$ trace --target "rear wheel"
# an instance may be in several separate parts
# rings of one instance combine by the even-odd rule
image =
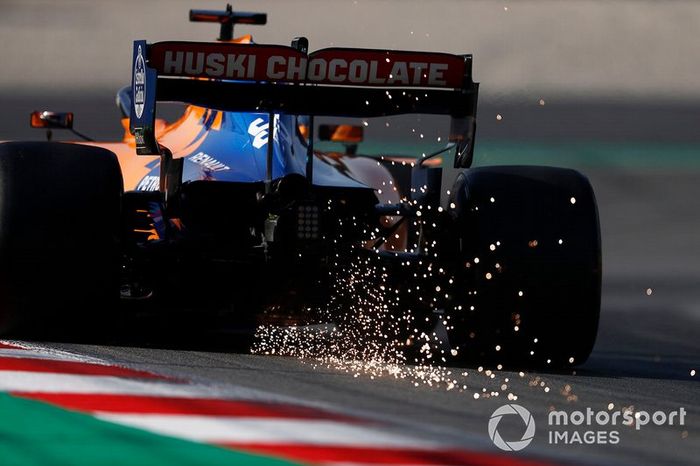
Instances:
[[[459,179],[455,191],[460,244],[460,263],[456,264],[459,281],[467,288],[457,291],[457,301],[450,313],[454,329],[450,329],[450,342],[463,359],[484,359],[496,362],[559,367],[583,363],[590,354],[596,337],[600,306],[601,276],[601,245],[596,201],[588,180],[577,171],[557,168],[556,167],[484,167],[467,170]]]
[[[99,324],[100,318],[119,298],[119,243],[122,182],[120,169],[115,155],[107,150],[90,146],[45,142],[14,142],[0,144],[0,334],[17,333],[45,333],[56,328],[71,329],[88,324]]]

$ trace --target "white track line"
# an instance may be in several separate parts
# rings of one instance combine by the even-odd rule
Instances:
[[[277,444],[293,443],[312,445],[332,445],[374,447],[417,447],[428,448],[438,446],[433,443],[379,429],[340,423],[336,421],[320,420],[260,419],[231,417],[189,415],[117,414],[97,414],[97,418],[166,435],[182,437],[195,441],[211,443],[254,443]]]
[[[272,401],[267,397],[263,397],[255,390],[242,387],[224,387],[197,385],[185,383],[171,382],[149,379],[135,379],[112,376],[100,376],[20,371],[0,371],[0,392],[31,393],[105,394],[141,395],[158,397],[209,398],[238,400],[245,401]]]
[[[89,363],[112,366],[115,364],[109,364],[104,361],[99,359],[76,355],[68,353],[58,352],[49,352],[44,350],[34,349],[12,349],[0,348],[0,357],[23,358],[50,360],[65,361]]]
[[[30,345],[22,341],[14,340],[10,340],[2,339],[1,341],[0,339],[0,344],[4,344],[18,347],[22,348],[27,349]]]
[[[87,394],[123,394],[160,396],[205,397],[215,396],[219,391],[198,386],[149,380],[136,380],[112,376],[99,376],[19,371],[0,371],[0,391],[36,393],[64,393]]]

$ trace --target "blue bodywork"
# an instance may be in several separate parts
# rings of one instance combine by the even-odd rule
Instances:
[[[251,183],[265,181],[267,172],[266,164],[269,139],[269,115],[264,113],[250,113],[207,111],[201,121],[201,133],[194,140],[203,140],[190,153],[184,156],[183,182],[202,180]],[[275,115],[275,128],[273,150],[272,179],[278,179],[291,174],[306,175],[307,147],[297,129],[297,117],[290,115]],[[328,160],[317,153],[314,157],[313,185],[353,188],[366,188],[367,186],[353,179],[339,167],[332,165]],[[151,171],[144,180],[159,176],[160,164],[156,160],[151,167]],[[141,183],[137,189],[144,190],[152,189],[152,183]],[[215,130],[212,126],[220,114],[221,122]]]

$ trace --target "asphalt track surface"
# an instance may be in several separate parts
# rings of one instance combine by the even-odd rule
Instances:
[[[143,369],[233,391],[239,387],[329,407],[337,411],[388,421],[414,436],[441,439],[470,450],[498,452],[488,437],[487,424],[493,410],[508,402],[504,394],[510,392],[518,396],[514,402],[528,408],[537,422],[538,430],[532,445],[505,458],[541,458],[573,464],[697,464],[700,453],[700,375],[690,375],[700,370],[700,339],[697,332],[700,321],[700,219],[700,169],[600,168],[585,169],[597,193],[603,234],[604,260],[603,306],[598,339],[591,359],[573,373],[496,371],[493,380],[475,368],[454,368],[454,373],[468,372],[469,376],[457,376],[469,389],[447,391],[444,385],[431,387],[408,378],[358,376],[306,360],[245,354],[230,335],[206,329],[169,335],[154,327],[96,342],[39,342],[46,346],[95,357],[137,369]],[[607,410],[610,403],[617,409],[633,406],[635,411],[686,410],[685,426],[618,427],[621,442],[615,445],[552,445],[548,443],[547,413],[553,408],[560,410]],[[503,423],[503,433],[516,440],[522,433],[523,425]],[[474,393],[497,391],[507,377],[509,389],[497,397],[474,397]],[[631,124],[626,126],[636,141],[648,133]],[[685,128],[677,140],[696,142],[693,132]],[[100,122],[91,122],[102,131],[112,131]],[[596,427],[568,430],[608,430]]]
[[[503,378],[510,378],[509,391],[517,395],[517,403],[529,409],[541,427],[532,444],[514,457],[541,457],[567,463],[598,464],[696,464],[700,453],[700,393],[697,376],[691,376],[691,369],[700,370],[700,340],[697,335],[700,312],[700,263],[700,245],[697,237],[700,173],[657,173],[640,170],[620,172],[589,172],[600,206],[605,252],[605,272],[602,317],[597,344],[589,361],[573,373],[525,372],[495,371],[496,379],[489,379],[475,368],[454,368],[455,372],[467,371],[469,376],[459,378],[470,387],[465,391],[450,390],[387,377],[371,379],[367,374],[358,376],[303,360],[240,353],[233,337],[203,330],[182,335],[159,335],[156,328],[91,344],[41,342],[48,346],[121,364],[233,390],[240,386],[309,403],[319,403],[339,411],[397,423],[403,431],[428,438],[437,437],[468,449],[497,451],[489,441],[486,425],[492,412],[507,401],[504,396],[474,399],[474,392],[497,390]],[[647,426],[639,431],[629,427],[622,428],[619,445],[549,445],[545,426],[549,408],[569,410],[606,410],[610,402],[617,408],[633,406],[637,411],[676,410],[682,407],[687,411],[686,426]],[[513,425],[511,435],[516,440],[523,426]],[[542,381],[551,389],[546,393],[541,385]]]

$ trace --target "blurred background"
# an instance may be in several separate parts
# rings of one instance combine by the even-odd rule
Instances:
[[[604,244],[605,292],[599,351],[615,338],[618,346],[655,353],[655,337],[660,345],[696,328],[699,317],[700,245],[700,63],[698,59],[700,2],[676,0],[516,0],[342,0],[236,0],[233,9],[268,12],[268,26],[237,26],[237,34],[252,33],[257,43],[288,43],[294,36],[308,36],[312,50],[332,46],[410,49],[474,54],[475,79],[481,83],[476,164],[537,163],[578,168],[590,177],[599,199]],[[28,128],[29,111],[41,109],[76,112],[76,129],[98,139],[117,139],[123,134],[113,96],[120,87],[130,83],[131,40],[213,40],[219,33],[214,25],[188,23],[188,8],[224,9],[225,1],[163,0],[0,0],[0,105],[0,139],[43,139],[44,134]],[[619,322],[636,322],[655,334],[630,332],[620,341]],[[676,351],[699,355],[697,338],[690,338]]]
[[[411,49],[475,54],[475,79],[481,82],[480,131],[481,141],[506,140],[548,142],[637,142],[646,164],[658,163],[649,144],[672,141],[679,144],[696,144],[700,139],[696,124],[700,119],[700,62],[697,57],[700,3],[695,1],[595,0],[436,0],[428,2],[417,0],[271,0],[263,1],[235,0],[234,9],[268,11],[268,26],[237,26],[238,34],[252,33],[256,42],[285,44],[298,34],[309,37],[312,49],[335,46]],[[118,88],[130,82],[131,40],[213,40],[218,34],[216,26],[187,22],[188,8],[224,8],[224,1],[167,0],[0,0],[0,63],[0,96],[5,108],[0,137],[25,136],[25,118],[16,115],[44,103],[77,112],[79,127],[99,137],[118,137],[121,130],[114,120],[115,110],[105,108]],[[675,153],[687,156],[679,145]]]

